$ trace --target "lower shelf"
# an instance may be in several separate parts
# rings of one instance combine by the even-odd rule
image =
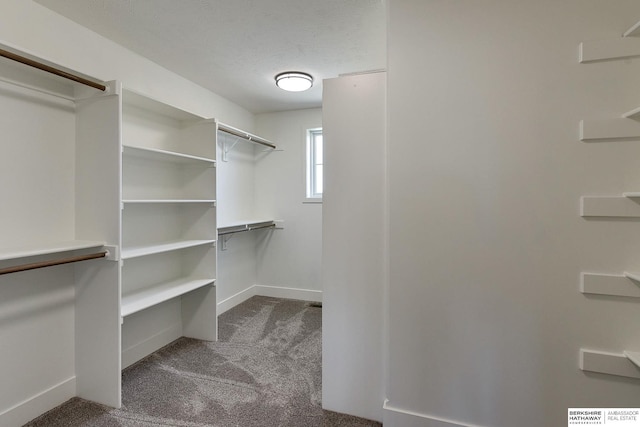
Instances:
[[[122,297],[121,306],[121,316],[125,317],[187,293],[205,286],[214,284],[216,279],[186,279],[184,278],[160,284],[140,290]]]

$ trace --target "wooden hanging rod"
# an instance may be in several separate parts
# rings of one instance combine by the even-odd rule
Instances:
[[[242,138],[251,142],[253,142],[275,149],[277,148],[275,144],[265,139],[260,137],[243,131],[221,123],[218,123],[218,128],[219,130],[232,135]]]
[[[89,80],[42,63],[30,59],[16,54],[0,48],[0,56],[16,61],[21,63],[41,70],[91,87],[102,91],[106,91],[106,86],[102,84]]]
[[[65,264],[106,257],[108,253],[106,250],[102,252],[96,253],[65,258],[63,259],[25,264],[0,269],[0,275],[8,274],[18,272],[25,271],[47,267]]]

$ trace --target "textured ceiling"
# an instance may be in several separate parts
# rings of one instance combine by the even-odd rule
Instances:
[[[255,113],[316,107],[321,105],[322,79],[335,77],[342,74],[386,68],[385,4],[383,0],[34,0],[42,5],[215,92]],[[316,81],[312,89],[302,93],[288,93],[276,88],[273,78],[276,73],[291,70],[307,72],[313,75]]]

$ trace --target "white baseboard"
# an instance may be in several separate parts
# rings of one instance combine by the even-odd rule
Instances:
[[[138,361],[157,350],[172,342],[182,336],[182,330],[181,325],[177,324],[165,329],[154,335],[122,351],[121,362],[123,369]]]
[[[383,405],[384,412],[383,421],[383,425],[386,427],[480,427],[480,426],[469,424],[465,424],[432,416],[398,408],[397,408],[390,404],[388,398]]]
[[[322,302],[322,291],[303,289],[283,287],[273,286],[255,285],[256,290],[254,295],[291,299],[314,302]]]
[[[217,315],[221,314],[236,306],[250,298],[256,295],[256,290],[254,285],[236,294],[217,303]]]
[[[0,425],[6,427],[19,427],[72,398],[76,395],[76,377],[74,376],[48,389],[43,391],[32,397],[23,401],[16,405],[0,413]]]
[[[219,315],[234,307],[250,298],[254,296],[264,296],[280,298],[293,299],[314,302],[322,302],[322,291],[283,287],[258,285],[254,285],[236,294],[221,301],[217,305],[217,314]]]

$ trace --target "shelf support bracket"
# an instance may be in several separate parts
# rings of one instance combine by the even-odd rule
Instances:
[[[223,162],[228,162],[228,154],[235,146],[239,141],[241,139],[238,137],[236,137],[233,143],[229,147],[229,143],[226,141],[223,142],[222,159]]]
[[[227,249],[227,243],[233,236],[233,234],[229,234],[227,235],[222,235],[220,241],[221,242],[220,249],[222,251],[226,251]]]

